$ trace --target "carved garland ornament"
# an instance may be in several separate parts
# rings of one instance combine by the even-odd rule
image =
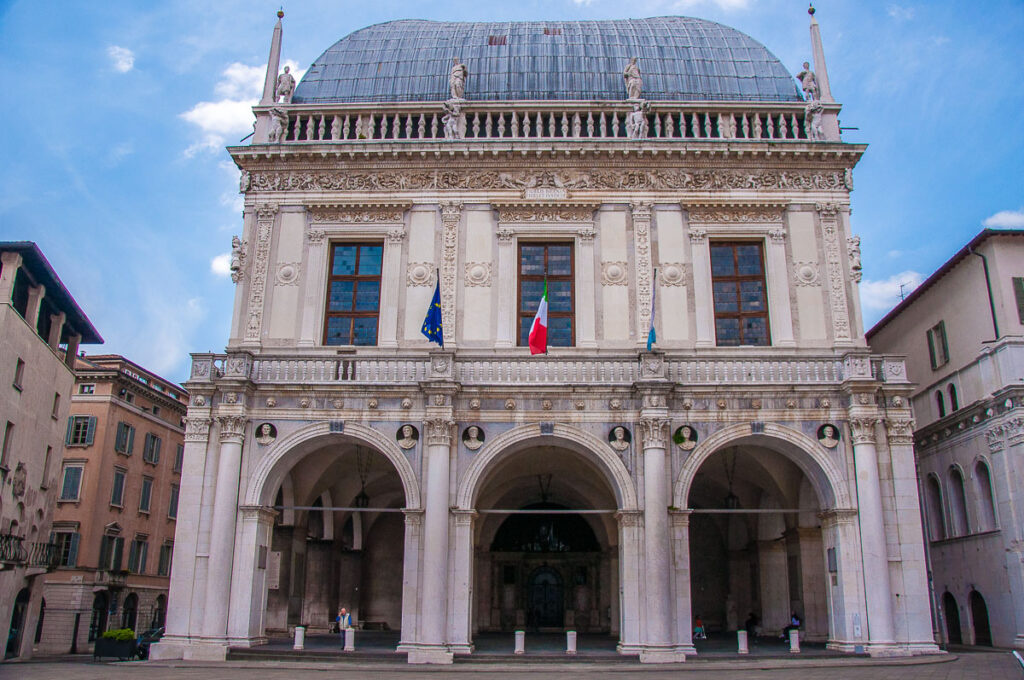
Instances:
[[[757,206],[743,207],[721,206],[694,206],[687,207],[690,223],[738,224],[771,223],[781,222],[783,218],[783,208],[776,206]]]
[[[636,275],[637,287],[637,301],[636,318],[637,338],[644,338],[649,330],[652,290],[653,284],[650,228],[651,224],[651,206],[647,203],[636,203],[631,205],[634,234]]]
[[[339,191],[382,192],[436,190],[478,190],[497,189],[520,190],[539,183],[536,172],[505,172],[497,170],[472,170],[432,169],[404,171],[394,170],[376,170],[362,171],[354,169],[313,172],[293,171],[252,171],[250,179],[252,191]],[[567,188],[597,190],[746,190],[779,191],[803,190],[812,191],[843,191],[848,189],[844,171],[824,172],[759,170],[750,171],[718,170],[685,171],[677,169],[623,171],[618,170],[562,171],[548,173],[557,184]]]
[[[826,273],[829,286],[829,297],[836,340],[849,340],[851,336],[849,316],[847,308],[843,272],[842,255],[838,239],[839,225],[838,220],[839,206],[835,204],[818,204],[816,207],[820,216],[821,227],[824,235],[826,262]]]
[[[592,222],[597,206],[592,204],[582,205],[556,205],[512,204],[499,204],[495,206],[499,213],[499,222],[510,223]]]
[[[404,214],[409,205],[381,205],[377,206],[315,206],[311,208],[313,223],[360,224],[399,223],[404,222]]]
[[[253,275],[250,291],[246,329],[244,338],[246,342],[260,342],[270,247],[270,240],[274,220],[278,210],[278,206],[274,204],[266,204],[258,207],[257,212],[257,234]]]

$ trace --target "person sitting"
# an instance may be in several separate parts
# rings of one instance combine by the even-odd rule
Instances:
[[[694,640],[700,639],[707,640],[706,630],[703,622],[700,616],[698,614],[695,618],[695,622],[694,626],[693,637]]]
[[[760,628],[760,619],[752,612],[750,612],[744,624],[744,628],[748,634],[748,638],[752,640],[759,634]]]
[[[791,617],[790,624],[784,628],[780,638],[785,639],[789,637],[790,631],[795,630],[799,630],[801,623],[800,619],[795,612],[791,612]]]

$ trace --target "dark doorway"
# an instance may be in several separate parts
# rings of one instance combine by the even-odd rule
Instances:
[[[10,658],[18,656],[22,636],[26,618],[30,594],[28,588],[23,588],[17,595],[12,612],[6,649],[5,658]]]
[[[558,572],[549,567],[541,567],[533,572],[530,577],[528,595],[528,625],[533,628],[562,628],[564,619],[564,594],[562,580]]]
[[[981,646],[993,646],[986,603],[984,599],[978,591],[972,590],[969,596],[969,603],[973,629],[974,627],[974,644]]]
[[[92,609],[88,637],[88,641],[92,642],[99,638],[102,633],[106,631],[107,623],[109,600],[106,592],[100,592],[95,594]]]
[[[947,639],[949,644],[962,644],[962,640],[961,625],[958,608],[955,598],[950,592],[946,591],[943,595],[943,612],[946,623],[946,627]]]
[[[154,607],[151,623],[151,628],[159,628],[164,627],[166,616],[166,597],[163,595],[159,595],[156,600]]]
[[[122,628],[126,628],[135,630],[137,621],[138,603],[138,598],[136,594],[130,593],[125,599],[122,611]]]

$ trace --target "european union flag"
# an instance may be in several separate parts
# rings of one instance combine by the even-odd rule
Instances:
[[[437,343],[442,349],[444,346],[442,314],[440,296],[440,281],[438,276],[437,284],[435,290],[432,300],[428,308],[421,331],[424,336],[431,342]]]

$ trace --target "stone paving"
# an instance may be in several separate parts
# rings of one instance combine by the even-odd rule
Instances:
[[[220,664],[173,662],[94,662],[87,656],[39,659],[24,663],[0,664],[0,679],[47,680],[73,677],[77,680],[188,680],[263,680],[291,680],[305,676],[313,678],[343,678],[406,679],[424,673],[442,677],[455,676],[462,680],[482,679],[500,675],[503,680],[535,680],[549,678],[560,680],[594,680],[595,676],[622,679],[651,680],[682,677],[686,680],[723,680],[731,678],[762,680],[956,680],[1024,680],[1024,673],[1009,652],[958,650],[951,655],[889,660],[858,658],[832,659],[811,657],[802,659],[768,658],[693,661],[668,667],[594,663],[561,664],[551,660],[539,663],[478,663],[444,667],[411,667],[402,663],[378,662],[303,663],[293,662],[228,662]]]

